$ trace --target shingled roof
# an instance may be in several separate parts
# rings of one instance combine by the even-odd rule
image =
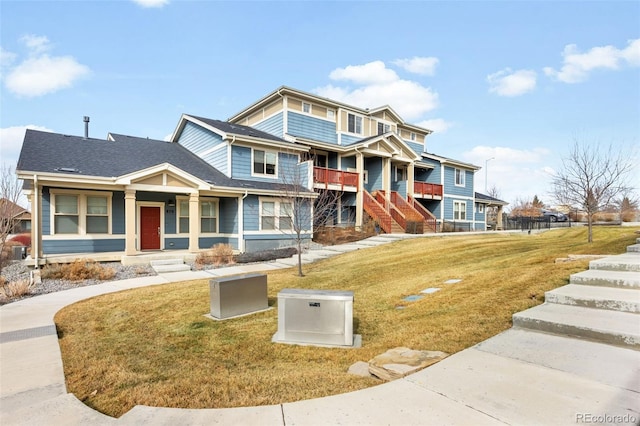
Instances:
[[[290,142],[266,132],[251,127],[219,120],[210,119],[187,114],[184,114],[197,120],[205,123],[225,133],[264,139],[284,143],[290,143]]]
[[[181,145],[176,143],[110,133],[112,140],[79,137],[27,129],[16,171],[23,172],[72,174],[89,177],[117,177],[166,163],[170,164],[212,185],[227,188],[277,190],[282,186],[275,183],[231,179]]]

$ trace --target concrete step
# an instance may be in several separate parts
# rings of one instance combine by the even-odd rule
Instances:
[[[627,252],[638,253],[640,253],[640,244],[636,244],[627,247]]]
[[[591,261],[589,264],[590,269],[617,271],[629,271],[640,272],[640,254],[631,252]]]
[[[151,267],[158,273],[164,273],[179,272],[188,271],[191,269],[189,265],[184,264],[184,261],[180,258],[175,258],[171,259],[164,259],[152,260],[150,263]]]
[[[640,349],[640,315],[632,313],[555,304],[550,302],[513,315],[513,326],[517,328],[536,330],[559,335],[572,336],[609,344],[636,349]]]
[[[574,284],[570,284],[545,293],[545,302],[558,304],[610,310],[625,312],[640,313],[640,290],[635,290],[607,287],[587,286]]]
[[[570,275],[570,283],[574,284],[594,286],[615,287],[629,289],[640,289],[640,274],[632,271],[615,271],[599,270],[593,269]]]

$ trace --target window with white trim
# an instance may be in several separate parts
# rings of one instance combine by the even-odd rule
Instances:
[[[217,199],[200,199],[199,208],[200,233],[218,233],[218,204]],[[189,198],[178,198],[177,201],[178,206],[177,221],[177,232],[181,234],[189,234],[189,229],[190,218],[189,215]]]
[[[303,102],[302,105],[302,111],[305,113],[310,114],[311,112],[311,104],[309,103]]]
[[[460,201],[455,201],[454,200],[453,205],[454,220],[466,220],[466,202]]]
[[[214,201],[200,201],[200,233],[217,233],[218,229],[217,212],[217,203]]]
[[[410,139],[411,141],[415,141],[416,139],[416,133],[411,132],[410,135]]]
[[[362,134],[362,117],[354,114],[348,113],[348,132],[358,134]]]
[[[260,230],[291,230],[293,221],[293,210],[292,203],[286,202],[267,200],[261,200],[260,205]]]
[[[403,181],[407,180],[406,176],[406,172],[407,170],[405,167],[401,166],[395,166],[394,164],[393,169],[394,181],[397,182]]]
[[[52,224],[51,234],[74,234],[78,235],[95,234],[110,234],[111,210],[111,193],[99,192],[79,192],[64,190],[51,190]]]
[[[377,134],[380,135],[385,133],[390,132],[391,128],[390,125],[382,122],[378,122],[377,125]]]
[[[253,149],[252,151],[253,155],[253,175],[259,175],[276,176],[277,164],[277,160],[278,156],[276,152]]]
[[[484,205],[482,204],[477,204],[477,213],[481,213],[480,214],[484,213]]]
[[[61,195],[55,195],[54,232],[56,234],[79,234],[79,200],[77,195]]]
[[[455,185],[458,186],[465,186],[465,171],[461,169],[456,168],[455,171]]]
[[[178,233],[189,233],[189,199],[184,199],[182,200],[178,200]]]
[[[335,111],[331,109],[327,109],[326,116],[329,119],[333,120],[335,117]]]

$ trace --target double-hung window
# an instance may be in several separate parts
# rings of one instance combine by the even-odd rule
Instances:
[[[200,233],[217,233],[217,203],[213,201],[200,201]]]
[[[79,234],[79,199],[78,195],[61,195],[55,195],[55,211],[54,228],[56,234]]]
[[[200,233],[218,233],[218,203],[215,199],[205,200],[200,199],[199,207]],[[185,234],[189,233],[190,214],[189,207],[189,199],[179,199],[177,203],[178,205],[178,211],[177,218],[178,222],[177,227],[178,233]],[[196,224],[198,219],[196,218]]]
[[[362,134],[362,117],[354,114],[349,113],[348,116],[348,132],[358,134]]]
[[[390,131],[390,125],[382,122],[378,122],[377,125],[377,134],[380,135],[386,133]]]
[[[254,149],[253,152],[253,173],[256,175],[266,175],[275,177],[277,168],[277,152],[266,151]]]
[[[311,104],[309,103],[303,102],[302,105],[302,111],[305,113],[310,114],[311,112]]]
[[[458,186],[465,186],[465,170],[455,168],[455,185]]]
[[[293,221],[293,212],[292,203],[288,202],[272,201],[261,201],[260,216],[260,230],[291,230]]]
[[[460,201],[455,201],[453,202],[454,212],[454,220],[466,220],[466,202]]]
[[[86,217],[86,232],[90,234],[97,233],[108,233],[108,201],[107,197],[101,196],[87,196],[86,199],[87,206]]]
[[[52,198],[52,234],[75,234],[79,235],[94,234],[109,234],[110,228],[111,193],[102,192],[75,192],[64,190],[54,190],[51,192]]]

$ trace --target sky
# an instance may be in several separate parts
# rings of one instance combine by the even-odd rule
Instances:
[[[512,203],[537,197],[548,205],[553,205],[550,181],[575,142],[597,144],[637,156],[640,143],[640,2],[636,1],[214,1],[161,0],[65,1],[0,0],[0,156],[3,163],[15,167],[26,127],[72,135],[84,135],[83,116],[90,116],[90,137],[106,138],[108,132],[165,140],[172,134],[182,113],[225,120],[283,85],[367,109],[389,104],[406,122],[434,130],[426,142],[428,152],[481,166],[475,177],[475,191],[497,190],[499,198]],[[640,169],[634,171],[633,184],[640,189]]]

